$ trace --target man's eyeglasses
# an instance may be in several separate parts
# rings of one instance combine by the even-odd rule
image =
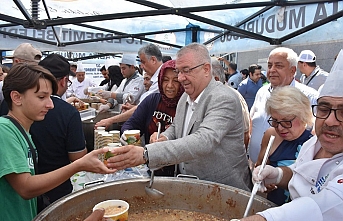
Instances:
[[[334,110],[334,114],[337,121],[342,122],[343,122],[343,109],[333,109],[323,105],[312,105],[312,112],[314,117],[321,119],[327,119],[330,115],[332,110],[333,112]]]
[[[187,75],[191,73],[191,71],[205,64],[206,63],[203,63],[201,64],[191,68],[185,68],[181,70],[175,69],[174,72],[178,74],[182,73],[183,74]]]
[[[57,81],[64,79],[63,78],[67,79],[67,85],[69,88],[72,84],[72,81],[70,80],[68,76],[60,78],[57,78]]]
[[[68,78],[68,86],[69,88],[72,84],[72,81]]]
[[[273,119],[272,118],[271,116],[268,120],[269,125],[272,127],[277,128],[279,124],[283,127],[286,128],[292,128],[292,122],[296,117],[295,115],[294,118],[290,120],[287,120],[277,121]]]

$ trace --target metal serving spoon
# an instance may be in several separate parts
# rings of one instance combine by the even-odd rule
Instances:
[[[152,187],[154,180],[154,170],[151,170],[151,178],[148,186],[145,187],[145,192],[146,190],[147,195],[155,199],[160,199],[164,197],[164,193],[163,193],[160,191],[156,189],[152,188]]]
[[[164,197],[164,193],[160,192],[160,191],[153,188],[152,187],[154,180],[154,170],[151,170],[151,178],[148,186],[145,187],[145,190],[147,194],[151,197],[155,199],[160,199]],[[158,121],[157,126],[158,126],[157,139],[159,138],[161,129],[161,123],[159,122]]]
[[[247,217],[253,202],[253,200],[257,192],[260,185],[261,185],[261,180],[260,182],[256,182],[253,187],[252,192],[249,199],[246,209],[243,216],[244,218]],[[258,175],[259,176],[263,170],[266,164],[269,154],[271,147],[275,138],[276,137],[272,135],[270,138],[263,160],[259,170]]]

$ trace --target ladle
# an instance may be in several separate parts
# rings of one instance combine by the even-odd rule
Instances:
[[[151,178],[148,186],[145,187],[145,190],[147,194],[151,197],[155,199],[160,199],[164,197],[164,193],[160,192],[160,191],[153,188],[152,187],[154,180],[154,170],[151,170]],[[157,137],[158,140],[160,134],[161,128],[161,124],[159,121],[157,124],[158,128]]]
[[[249,199],[246,209],[243,216],[244,218],[247,217],[248,214],[252,205],[253,200],[257,192],[260,185],[261,185],[261,180],[260,182],[256,182],[253,187],[252,192]],[[258,175],[259,177],[264,168],[266,164],[269,153],[272,145],[275,138],[276,137],[272,135],[270,138],[266,151],[264,155],[264,157],[258,173]]]
[[[164,193],[163,193],[160,191],[156,189],[152,188],[152,187],[154,180],[154,170],[151,170],[151,178],[148,186],[145,187],[145,192],[146,190],[147,195],[155,199],[160,199],[164,197]]]

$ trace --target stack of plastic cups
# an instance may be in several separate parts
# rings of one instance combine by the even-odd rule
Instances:
[[[98,149],[102,148],[106,146],[107,146],[107,144],[112,142],[112,135],[107,132],[102,132],[98,133],[98,138],[97,143]],[[103,163],[104,157],[104,156],[102,153],[99,157],[99,158]]]
[[[120,143],[120,131],[118,130],[113,130],[111,131],[108,132],[112,135],[112,143]]]
[[[107,132],[105,131],[105,127],[98,127],[98,128],[94,130],[94,150],[97,149],[99,149],[98,143],[98,139],[99,133]]]

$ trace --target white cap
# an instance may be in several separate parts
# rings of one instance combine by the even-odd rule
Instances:
[[[105,63],[105,67],[107,71],[109,67],[112,66],[119,66],[119,61],[113,58],[109,58],[111,59],[106,59]]]
[[[137,62],[136,61],[137,55],[135,54],[123,54],[122,61],[119,63],[124,64],[130,65],[137,66]]]
[[[85,72],[85,70],[83,66],[82,61],[78,61],[77,63],[77,67],[76,72]]]
[[[298,61],[305,62],[310,62],[308,63],[314,62],[316,61],[316,57],[314,53],[310,50],[303,50],[300,54],[298,58]]]
[[[318,98],[326,96],[335,97],[343,97],[343,86],[342,88],[343,82],[343,50],[342,48],[338,55],[336,61],[335,61],[331,70],[321,90]]]

